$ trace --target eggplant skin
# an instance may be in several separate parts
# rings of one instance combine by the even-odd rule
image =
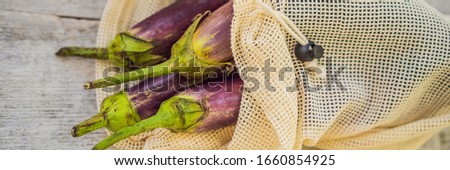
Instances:
[[[164,75],[160,77],[147,79],[134,86],[127,90],[127,95],[134,108],[142,120],[152,116],[156,114],[159,109],[161,103],[175,95],[177,92],[182,91],[187,87],[187,79],[177,74],[170,74],[168,75]]]
[[[172,46],[177,42],[196,17],[209,11],[213,11],[230,1],[228,0],[179,0],[174,3],[139,22],[130,29],[116,35],[106,48],[63,47],[55,54],[59,56],[77,56],[94,59],[109,60],[114,65],[124,68],[126,72],[137,69],[155,65],[163,62],[170,58]],[[91,86],[86,86],[87,90]]]
[[[224,62],[231,61],[233,57],[231,46],[231,27],[233,15],[233,6],[231,1],[221,7],[215,11],[210,15],[204,19],[198,27],[193,36],[193,47],[195,52],[199,58],[209,61],[218,62]]]
[[[181,37],[173,45],[171,51],[171,57],[162,63],[145,68],[128,72],[129,76],[119,75],[107,78],[101,79],[86,83],[84,86],[86,90],[94,89],[109,86],[115,85],[131,81],[140,80],[147,78],[153,78],[172,73],[178,73],[184,76],[188,79],[195,79],[204,82],[206,76],[214,72],[223,72],[224,70],[228,73],[232,72],[235,67],[232,54],[230,38],[231,24],[233,10],[232,1],[215,11],[209,17],[206,13],[199,15],[185,31]],[[216,29],[206,27],[221,27]],[[200,23],[204,19],[205,23]],[[199,28],[199,23],[203,26]],[[142,30],[137,30],[142,34]],[[219,14],[227,14],[223,16]],[[196,33],[196,38],[193,37]],[[165,68],[172,68],[168,70]],[[204,31],[204,33],[199,33]]]
[[[178,1],[133,26],[129,33],[133,34],[139,38],[153,43],[152,54],[164,55],[170,52],[171,46],[182,36],[184,32],[189,26],[197,15],[201,14],[207,11],[213,11],[220,7],[230,0],[178,0]]]
[[[237,123],[239,111],[243,87],[243,82],[239,77],[231,76],[224,81],[220,82],[211,82],[206,85],[193,87],[170,98],[163,102],[156,114],[135,124],[120,130],[98,143],[93,149],[105,149],[117,142],[128,137],[159,128],[164,128],[170,130],[175,133],[191,132],[195,133],[209,131],[225,127]]]
[[[172,97],[178,92],[187,88],[187,80],[177,74],[170,74],[159,77],[147,79],[132,87],[124,91],[119,92],[104,99],[101,105],[100,113],[99,113],[87,120],[73,127],[71,132],[73,137],[79,137],[98,129],[104,127],[111,131],[116,132],[122,129],[133,125],[156,114],[164,101]]]
[[[200,87],[191,88],[185,91],[181,96],[189,96],[193,98],[197,103],[201,105],[203,111],[203,115],[200,121],[192,131],[195,132],[201,132],[208,131],[225,127],[233,124],[237,122],[238,117],[239,113],[242,94],[243,86],[244,82],[238,75],[237,73],[232,73],[233,76],[229,76],[225,81],[219,82],[213,82],[205,83],[204,86]]]

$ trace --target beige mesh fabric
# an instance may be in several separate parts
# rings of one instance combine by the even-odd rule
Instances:
[[[294,32],[301,32],[304,36],[325,47],[325,57],[318,62],[326,67],[326,77],[320,77],[304,68],[303,64],[295,59],[293,52],[296,42],[291,33],[282,23],[258,4],[256,0],[234,0],[235,15],[232,26],[232,48],[240,73],[257,79],[257,85],[248,80],[245,85],[250,88],[243,95],[238,123],[234,126],[210,132],[198,134],[175,134],[163,129],[159,129],[127,139],[114,146],[119,149],[301,149],[305,146],[323,149],[417,149],[431,137],[442,129],[450,126],[450,26],[442,15],[421,0],[262,0],[280,16],[284,15],[295,24]],[[132,0],[128,1],[110,0],[104,14],[98,36],[98,45],[103,47],[117,34],[169,3],[165,1]],[[267,78],[262,71],[267,60],[276,70]],[[97,78],[102,78],[102,70],[108,66],[107,62],[98,61],[97,66]],[[98,103],[108,94],[97,90]],[[289,71],[280,77],[281,70]],[[247,68],[258,68],[258,73]],[[249,90],[256,85],[260,86],[256,90]],[[267,82],[271,84],[272,88],[267,88]]]

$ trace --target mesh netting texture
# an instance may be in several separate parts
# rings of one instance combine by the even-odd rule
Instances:
[[[449,57],[450,25],[440,13],[421,0],[261,0],[264,4],[270,7],[275,13],[270,14],[260,6],[260,0],[233,0],[234,14],[232,28],[231,43],[236,64],[240,73],[257,81],[245,82],[247,88],[243,94],[238,123],[234,126],[203,133],[173,133],[167,130],[159,129],[129,138],[114,145],[118,149],[302,149],[306,147],[321,149],[417,149],[442,129],[450,126],[450,61]],[[163,0],[152,1],[144,0],[109,0],[100,24],[97,42],[98,47],[106,47],[115,35],[174,1]],[[325,48],[324,57],[318,62],[325,67],[326,77],[321,77],[307,70],[302,62],[298,61],[294,55],[294,47],[298,42],[274,14],[286,17],[295,25],[294,29]],[[103,78],[103,70],[111,65],[106,61],[96,61],[96,78]],[[96,90],[98,105],[107,96],[112,94],[100,90]],[[268,74],[263,71],[268,62],[275,71]]]

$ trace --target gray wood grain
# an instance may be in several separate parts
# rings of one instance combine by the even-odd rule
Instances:
[[[439,138],[439,149],[444,150],[450,150],[450,128],[448,128],[444,130],[438,135],[437,135]]]
[[[107,0],[0,0],[0,10],[7,10],[25,12],[36,14],[49,14],[53,15],[70,17],[81,18],[85,18],[98,19],[100,18],[105,4]]]
[[[77,123],[95,114],[97,110],[94,91],[86,91],[81,87],[84,82],[94,79],[94,61],[80,58],[61,58],[53,55],[59,48],[65,45],[94,46],[99,21],[68,19],[62,19],[56,16],[0,10],[0,71],[1,75],[0,88],[0,149],[89,149],[104,137],[105,133],[101,130],[95,133],[77,139],[70,136],[71,127]]]
[[[439,11],[444,14],[450,14],[450,1],[448,0],[425,0],[425,2],[426,2],[435,8]]]
[[[421,147],[420,149],[425,150],[450,150],[450,128],[445,128],[447,129],[443,129],[440,133],[437,134]],[[442,1],[447,1],[445,0],[432,0],[436,2],[441,1],[441,3],[434,4],[434,6],[436,6],[443,3],[447,3]],[[450,22],[450,15],[446,15],[447,20]]]

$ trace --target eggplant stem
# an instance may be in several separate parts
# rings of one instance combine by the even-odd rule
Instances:
[[[154,66],[141,69],[129,72],[119,75],[112,77],[108,77],[84,84],[84,88],[87,90],[99,88],[116,85],[127,82],[131,81],[140,80],[144,79],[157,77],[180,71],[180,66],[182,61],[186,61],[192,58],[195,52],[190,49],[186,49],[186,47],[190,47],[193,45],[186,42],[192,42],[192,36],[197,26],[201,19],[201,17],[197,17],[193,24],[187,29],[182,37],[173,45],[172,50],[172,57],[168,60],[160,64]]]
[[[167,61],[155,66],[140,69],[129,72],[115,76],[111,77],[107,77],[103,79],[96,80],[92,82],[89,82],[83,85],[84,89],[89,90],[93,89],[106,87],[116,85],[127,82],[146,79],[151,78],[159,77],[160,76],[169,74],[175,72],[179,70],[179,67],[174,66],[174,62],[172,58]]]
[[[189,79],[196,79],[195,75],[205,76],[206,71],[213,71],[207,69],[211,68],[212,69],[223,68],[230,64],[223,62],[209,62],[205,59],[198,58],[193,47],[192,41],[193,37],[198,25],[201,20],[203,15],[197,17],[190,27],[186,30],[184,34],[172,47],[172,57],[168,60],[160,64],[154,66],[141,69],[129,72],[119,75],[112,77],[107,77],[103,79],[96,80],[85,84],[84,87],[87,90],[99,88],[116,85],[127,82],[132,81],[147,79],[178,72],[183,72],[183,74],[189,74],[184,76]],[[203,78],[200,80],[203,81]]]
[[[204,114],[203,108],[201,106],[196,100],[190,97],[182,96],[175,96],[165,101],[161,106],[157,113],[153,116],[147,119],[141,121],[135,124],[125,128],[118,131],[114,134],[106,138],[93,147],[93,150],[101,150],[106,149],[116,143],[123,139],[145,132],[153,130],[157,128],[163,128],[171,130],[173,132],[191,132],[190,130],[196,126]]]
[[[108,50],[105,48],[93,48],[73,47],[63,47],[65,48],[61,48],[55,55],[60,56],[77,56],[87,58],[97,59],[106,60],[108,59]]]
[[[108,148],[114,144],[125,138],[139,134],[146,131],[150,131],[155,129],[158,128],[165,128],[167,123],[167,122],[161,120],[164,120],[164,116],[160,115],[156,115],[138,123],[131,126],[118,131],[118,132],[106,138],[93,147],[92,150],[103,150]]]
[[[79,137],[91,132],[97,130],[106,126],[107,124],[107,120],[105,120],[105,117],[101,114],[97,114],[91,118],[73,127],[71,133],[73,137]]]

